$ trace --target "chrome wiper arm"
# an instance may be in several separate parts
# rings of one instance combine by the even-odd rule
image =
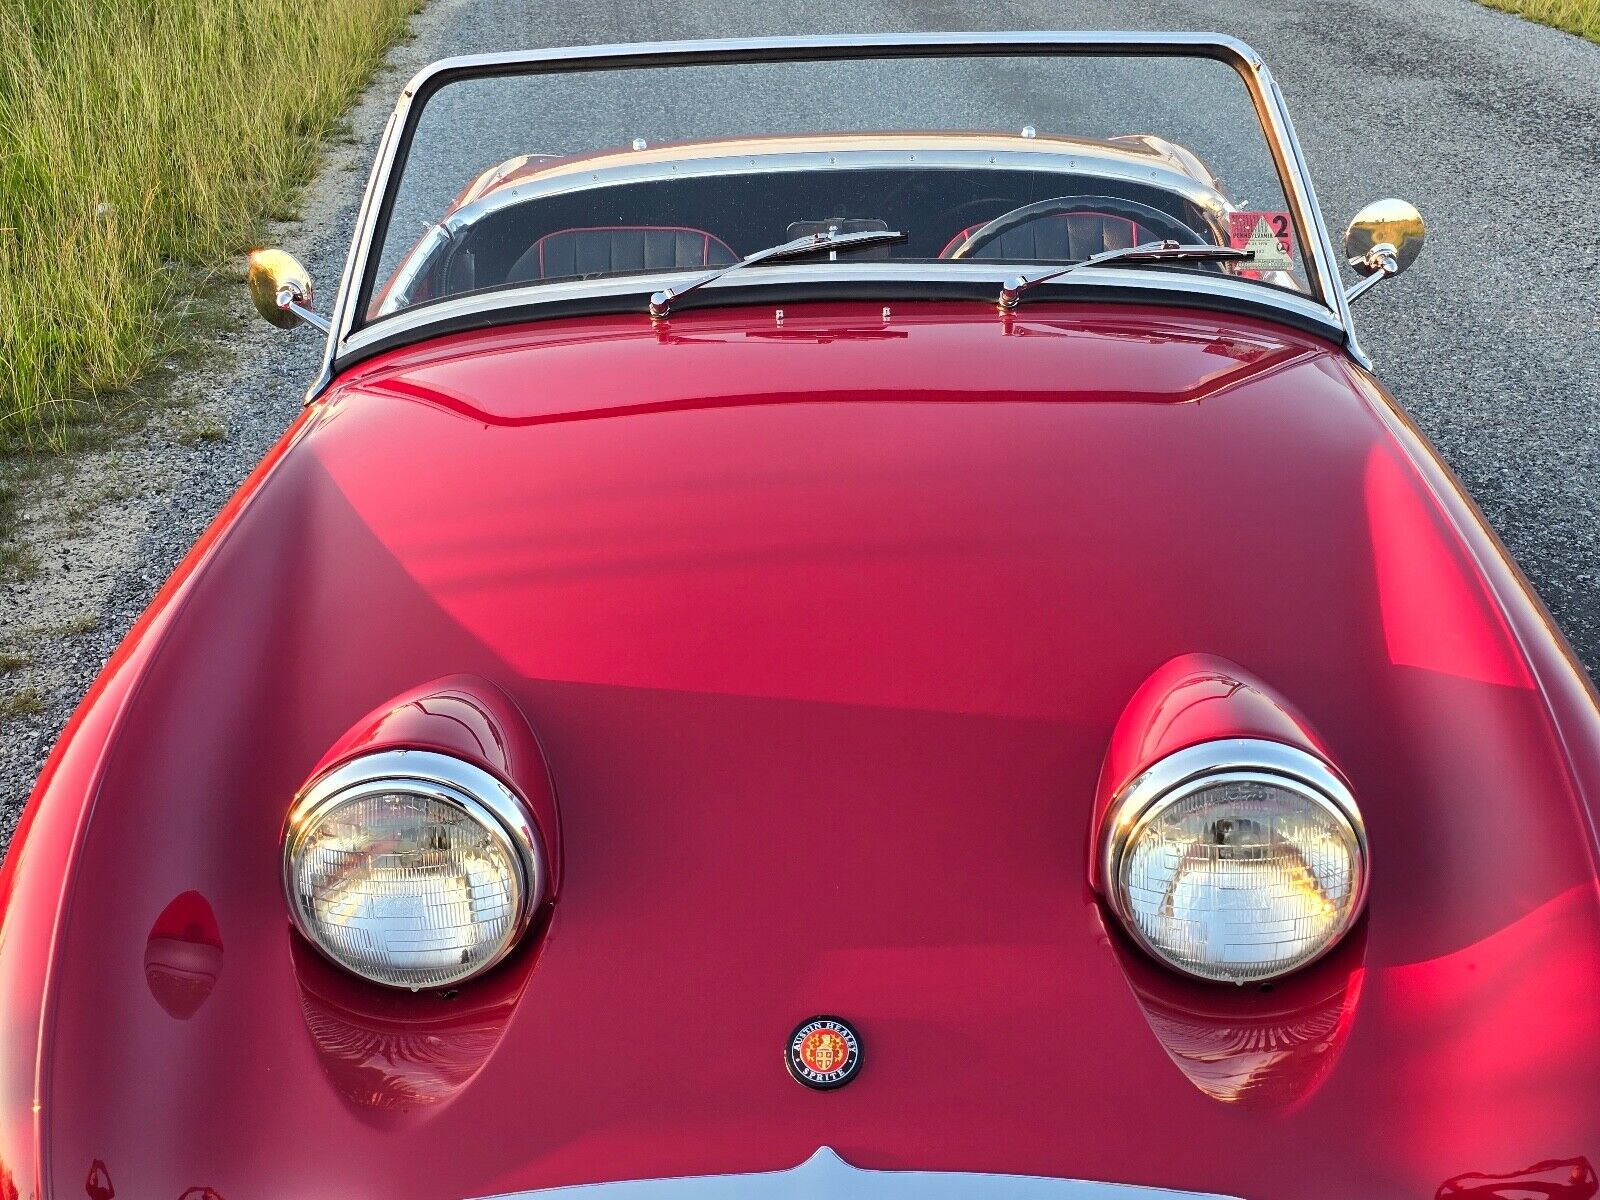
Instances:
[[[819,232],[803,236],[784,243],[757,251],[735,262],[709,272],[678,288],[665,288],[652,294],[649,305],[650,316],[657,320],[665,319],[675,301],[733,271],[765,262],[800,257],[813,253],[873,244],[903,242],[909,237],[905,232],[885,230],[867,230],[845,233]]]
[[[1132,262],[1153,263],[1223,261],[1250,261],[1255,256],[1253,251],[1205,244],[1182,244],[1174,240],[1165,240],[1109,250],[1036,276],[1016,275],[1003,285],[997,305],[1006,312],[1016,307],[1025,293],[1040,284],[1053,280],[1078,269]]]

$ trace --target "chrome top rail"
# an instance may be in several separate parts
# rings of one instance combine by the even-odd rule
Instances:
[[[1248,88],[1306,247],[1306,265],[1312,297],[1330,312],[1349,349],[1363,364],[1367,361],[1357,346],[1330,236],[1321,218],[1302,153],[1277,85],[1255,51],[1238,39],[1211,33],[1075,32],[1022,31],[746,38],[557,48],[445,58],[419,71],[404,88],[381,138],[332,314],[322,370],[307,396],[314,399],[333,379],[336,364],[346,356],[376,287],[373,250],[384,238],[395,197],[397,170],[409,148],[423,103],[441,86],[461,78],[696,65],[850,60],[854,59],[1055,55],[1199,56],[1216,59],[1234,67]]]
[[[488,1200],[909,1200],[1229,1200],[1222,1196],[1133,1185],[1046,1177],[952,1172],[863,1170],[849,1165],[830,1148],[822,1147],[798,1167],[772,1172],[598,1183],[508,1194]]]

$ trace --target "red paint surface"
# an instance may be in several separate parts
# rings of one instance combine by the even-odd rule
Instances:
[[[1214,654],[1186,653],[1163,663],[1134,693],[1112,731],[1091,814],[1089,837],[1089,878],[1099,884],[1103,838],[1094,834],[1105,829],[1104,818],[1113,801],[1133,780],[1158,761],[1184,748],[1224,739],[1255,739],[1286,744],[1330,762],[1331,757],[1321,738],[1282,695],[1235,664]]]
[[[973,305],[817,309],[692,312],[657,333],[633,316],[464,335],[368,363],[342,381],[213,530],[107,670],[50,764],[0,880],[0,1162],[34,1190],[33,1068],[45,998],[39,1125],[50,1194],[74,1193],[98,1159],[123,1195],[471,1197],[582,1181],[781,1169],[829,1144],[860,1167],[1000,1171],[1157,1184],[1267,1200],[1472,1194],[1481,1178],[1592,1154],[1600,1136],[1600,932],[1590,812],[1600,788],[1600,719],[1581,673],[1455,487],[1378,391],[1335,349],[1261,322],[1189,312],[1035,304],[1009,324]],[[1280,1011],[1153,983],[1107,935],[1084,868],[1096,783],[1119,714],[1161,664],[1188,653],[1219,655],[1268,684],[1313,726],[1359,796],[1378,866],[1361,936],[1299,978]],[[384,995],[331,973],[286,928],[277,837],[293,791],[365,712],[457,672],[493,681],[536,728],[560,797],[565,877],[546,935],[452,999]],[[176,894],[195,890],[212,909],[228,959],[204,1005],[180,1021],[151,996],[142,964],[151,925]],[[872,1069],[835,1094],[796,1087],[781,1063],[789,1031],[814,1012],[838,1012],[871,1044]],[[1273,1063],[1207,1060],[1208,1037],[1313,1037]],[[683,1043],[683,1029],[715,1031],[716,1054]],[[1449,613],[1430,639],[1427,605]]]
[[[1274,982],[1270,988],[1217,986],[1182,977],[1158,964],[1125,937],[1108,916],[1108,942],[1126,972],[1135,998],[1155,1038],[1177,1068],[1203,1095],[1261,1120],[1263,1128],[1273,1128],[1269,1119],[1293,1112],[1307,1102],[1329,1079],[1357,1023],[1364,973],[1365,924],[1360,924],[1317,966]]]

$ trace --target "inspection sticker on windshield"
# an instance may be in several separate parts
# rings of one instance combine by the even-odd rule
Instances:
[[[1238,211],[1229,214],[1230,245],[1234,248],[1252,251],[1254,255],[1247,268],[1238,273],[1247,277],[1258,277],[1263,271],[1288,271],[1294,268],[1293,232],[1289,214],[1284,212]]]

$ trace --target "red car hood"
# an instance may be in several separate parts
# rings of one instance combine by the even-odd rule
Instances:
[[[361,365],[310,414],[135,634],[76,731],[112,730],[92,765],[56,769],[48,788],[96,785],[50,974],[39,1126],[56,1195],[101,1171],[121,1195],[466,1197],[600,1180],[776,1170],[830,1146],[854,1166],[1087,1177],[1275,1200],[1430,1195],[1472,1172],[1500,1174],[1600,1149],[1600,932],[1585,789],[1597,782],[1594,703],[1537,608],[1422,445],[1341,351],[1266,323],[1192,312],[1037,305],[1011,322],[966,306],[796,308],[688,313],[660,331],[631,316],[462,335]],[[1150,965],[1109,929],[1085,876],[1090,805],[1112,727],[1138,685],[1172,656],[1197,650],[1235,660],[1303,711],[1353,783],[1372,839],[1373,879],[1365,924],[1338,954],[1272,992],[1190,985]],[[559,795],[563,884],[550,926],[493,976],[446,999],[375,992],[308,955],[287,927],[277,840],[290,797],[336,736],[389,696],[457,671],[493,679],[518,701],[542,741]],[[864,1070],[837,1093],[797,1087],[781,1061],[789,1031],[814,1013],[840,1014],[862,1032]]]

